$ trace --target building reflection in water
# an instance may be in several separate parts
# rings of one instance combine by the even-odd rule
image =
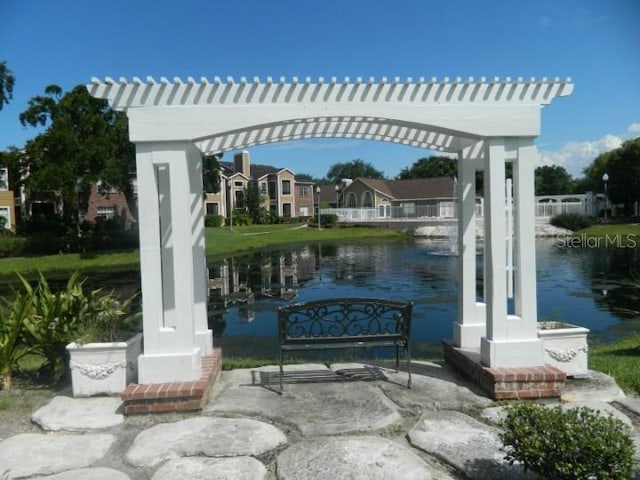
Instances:
[[[254,307],[256,299],[281,299],[289,301],[297,297],[299,285],[314,278],[317,258],[307,246],[298,250],[283,252],[259,252],[252,255],[231,258],[209,265],[208,282],[209,302],[208,306],[209,326],[213,331],[215,336],[221,336],[225,328],[224,314],[231,306],[238,306],[240,321],[251,322],[255,319],[256,311]]]

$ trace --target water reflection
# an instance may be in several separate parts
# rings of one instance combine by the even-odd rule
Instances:
[[[434,345],[451,336],[452,324],[457,314],[457,257],[450,255],[447,242],[420,241],[412,243],[373,245],[310,245],[298,248],[256,252],[250,255],[231,258],[223,262],[210,265],[210,326],[223,345],[243,343],[237,337],[248,339],[252,349],[267,338],[274,346],[277,335],[276,313],[278,306],[295,301],[306,301],[335,297],[379,297],[397,300],[412,300],[415,304],[412,339]],[[579,324],[591,329],[595,335],[605,339],[615,338],[637,327],[640,320],[631,312],[640,310],[640,293],[628,283],[629,272],[634,269],[640,273],[640,249],[574,249],[563,247],[553,240],[539,240],[536,245],[538,277],[538,313],[541,320],[561,320]],[[482,292],[482,255],[478,255],[478,293]]]

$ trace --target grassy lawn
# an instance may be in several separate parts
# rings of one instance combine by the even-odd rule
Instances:
[[[335,228],[318,230],[300,225],[254,225],[234,228],[233,232],[228,228],[207,228],[205,232],[208,259],[219,259],[231,255],[271,246],[299,243],[330,241],[352,242],[398,240],[407,238],[405,234],[392,230],[372,228]],[[107,252],[83,254],[63,254],[33,257],[13,257],[0,259],[0,276],[9,276],[14,278],[13,273],[31,274],[40,271],[46,274],[65,273],[76,270],[88,272],[104,270],[115,271],[138,270],[139,254],[136,250],[124,252]]]
[[[621,246],[640,247],[640,224],[600,224],[575,232],[573,236],[584,238],[602,239],[599,245],[604,247],[609,246]]]
[[[615,342],[604,345],[595,345],[590,347],[589,352],[589,368],[595,370],[600,371],[613,377],[621,388],[628,394],[636,395],[640,395],[640,334],[636,333]]]

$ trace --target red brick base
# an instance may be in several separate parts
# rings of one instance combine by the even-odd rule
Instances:
[[[511,399],[531,399],[560,397],[566,376],[564,372],[554,366],[548,365],[533,367],[509,368],[491,368],[482,366],[480,360],[480,352],[458,348],[443,340],[444,355],[445,361],[461,374],[469,379],[490,395],[494,400]]]
[[[125,415],[155,413],[161,413],[187,411],[201,410],[206,402],[209,389],[218,377],[222,364],[222,349],[214,348],[213,352],[202,359],[202,375],[198,380],[189,382],[178,382],[158,384],[129,384],[122,396]]]

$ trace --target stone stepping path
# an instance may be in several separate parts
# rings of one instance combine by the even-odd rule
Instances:
[[[109,428],[122,424],[124,420],[124,416],[118,412],[122,404],[122,399],[114,397],[74,398],[64,396],[56,396],[47,404],[32,414],[31,421],[37,424],[46,431],[84,431]]]
[[[504,453],[501,449],[501,442],[499,436],[499,430],[478,421],[462,413],[453,411],[442,411],[438,412],[426,412],[418,423],[409,431],[408,436],[410,444],[440,459],[462,471],[471,479],[483,480],[488,479],[510,479],[527,478],[519,467],[512,467],[503,459]]]
[[[224,418],[196,417],[176,422],[160,424],[147,429],[138,434],[125,457],[129,464],[141,467],[153,467],[164,461],[182,457],[190,457],[199,456],[208,457],[259,456],[286,444],[287,438],[281,430],[269,424],[257,420],[242,418]]]
[[[432,478],[431,467],[412,451],[388,439],[371,436],[350,436],[345,437],[337,437],[306,439],[290,447],[277,456],[277,475],[279,480],[329,480],[346,479],[379,480],[427,480]]]
[[[108,434],[58,435],[26,433],[14,436],[0,442],[0,478],[7,479],[24,478],[37,475],[49,475],[90,466],[95,462],[103,458],[109,449],[116,440],[115,436]]]
[[[253,457],[244,457],[222,458],[205,458],[197,457],[181,458],[168,461],[153,475],[152,480],[173,480],[178,479],[201,480],[263,480],[267,478],[267,471],[264,465]]]
[[[49,476],[44,477],[43,480],[132,480],[129,476],[119,471],[110,468],[99,467],[95,468],[86,468],[73,470]]]

